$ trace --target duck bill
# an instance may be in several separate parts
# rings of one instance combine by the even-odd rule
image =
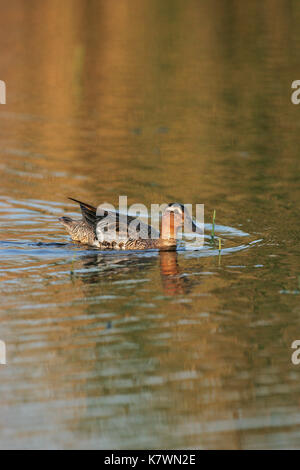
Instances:
[[[203,235],[203,229],[198,225],[194,222],[194,221],[189,215],[185,215],[184,226],[184,231],[185,231],[189,233],[196,233],[202,235]]]
[[[192,232],[195,233],[202,235],[203,233],[203,229],[199,226],[192,220]]]

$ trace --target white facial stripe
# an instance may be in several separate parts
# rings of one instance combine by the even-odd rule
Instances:
[[[174,206],[176,207],[170,207],[165,210],[171,212],[172,212],[180,214],[182,214],[182,212],[181,208]]]

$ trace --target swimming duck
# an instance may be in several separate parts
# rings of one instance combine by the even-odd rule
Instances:
[[[98,215],[95,207],[72,198],[68,198],[80,205],[82,216],[82,220],[75,220],[66,216],[59,218],[59,220],[64,226],[70,235],[73,241],[99,248],[102,250],[110,249],[117,250],[145,250],[149,249],[170,250],[176,250],[177,243],[176,238],[177,231],[183,226],[185,221],[189,222],[193,232],[199,232],[199,229],[190,216],[186,208],[181,204],[177,203],[169,204],[164,211],[162,216],[161,233],[160,233],[152,227],[131,216],[127,216],[126,223],[122,219],[122,215],[117,211],[104,210],[102,215]],[[138,231],[138,237],[131,237],[129,224],[135,221],[135,235]]]

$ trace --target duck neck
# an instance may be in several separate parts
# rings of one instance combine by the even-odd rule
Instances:
[[[163,215],[162,219],[161,234],[160,241],[160,245],[167,248],[176,246],[176,237],[177,229],[175,226],[174,220],[174,216],[173,214],[169,214],[167,215]]]

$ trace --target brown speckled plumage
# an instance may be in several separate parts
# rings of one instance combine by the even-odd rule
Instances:
[[[94,232],[86,223],[84,220],[74,220],[68,217],[61,217],[59,219],[71,236],[72,240],[83,243],[88,245],[97,246],[98,241]]]

